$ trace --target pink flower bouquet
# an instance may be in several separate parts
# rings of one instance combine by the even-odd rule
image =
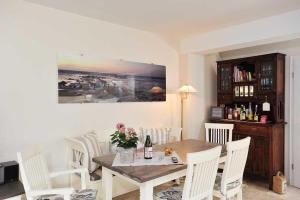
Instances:
[[[116,129],[117,129],[111,136],[112,145],[113,144],[117,144],[118,147],[128,148],[137,147],[138,139],[136,132],[133,128],[128,128],[126,129],[125,125],[123,123],[119,123],[116,125]]]

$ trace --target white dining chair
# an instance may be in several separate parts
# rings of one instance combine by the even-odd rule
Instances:
[[[247,159],[250,142],[250,136],[241,140],[230,142],[227,143],[227,154],[224,169],[222,174],[217,174],[216,182],[214,188],[214,196],[220,198],[221,200],[225,200],[235,196],[237,196],[239,200],[242,200],[242,187],[243,175],[245,166]]]
[[[92,155],[90,155],[89,151],[82,141],[76,138],[65,138],[64,140],[66,145],[67,159],[66,158],[67,163],[67,167],[70,169],[77,169],[84,168],[89,169],[93,163],[91,158],[88,157]],[[101,192],[101,187],[102,183],[101,178],[102,174],[100,169],[97,169],[93,171],[88,170],[86,182],[88,188],[96,189]],[[71,185],[76,185],[80,182],[77,179],[81,177],[77,175],[79,174],[75,174],[70,176],[69,180]],[[100,193],[98,193],[98,198],[96,199],[100,199]]]
[[[187,153],[187,168],[186,177],[184,185],[183,190],[177,187],[162,191],[154,195],[154,199],[159,200],[162,195],[164,199],[173,200],[177,200],[181,195],[183,200],[193,200],[204,199],[213,200],[213,190],[217,172],[219,160],[222,148],[219,146],[214,148],[204,151],[193,153]]]
[[[72,169],[85,168],[89,169],[87,175],[87,187],[91,189],[95,189],[99,191],[103,191],[102,188],[103,183],[102,176],[102,168],[103,167],[99,166],[95,169],[90,167],[95,167],[95,163],[92,161],[93,157],[106,155],[111,153],[110,150],[110,142],[99,138],[96,141],[101,148],[101,155],[92,154],[93,146],[87,144],[83,139],[84,135],[79,136],[79,137],[66,138],[64,139],[66,147],[67,159],[66,158],[68,168]],[[113,197],[121,195],[138,189],[135,185],[127,183],[126,181],[114,175],[113,180],[114,189],[113,187]],[[70,176],[70,183],[73,185],[78,185],[79,182],[78,179],[79,178],[78,174],[73,174],[75,175]],[[97,200],[101,199],[104,193],[98,193]],[[97,137],[96,133],[90,132],[85,135],[93,134]]]
[[[51,179],[58,176],[76,173],[80,174],[81,178],[81,189],[86,189],[86,177],[87,169],[75,169],[64,171],[49,173],[45,160],[41,153],[35,149],[34,150],[22,153],[18,152],[17,155],[18,160],[20,169],[21,177],[24,187],[27,200],[33,200],[46,195],[57,195],[62,196],[65,200],[69,200],[74,193],[75,189],[71,187],[63,188],[53,188],[52,186]],[[89,191],[95,194],[96,196],[96,191]]]
[[[229,124],[211,123],[205,123],[206,135],[206,141],[208,142],[221,144],[225,144],[232,141],[232,133],[234,126],[233,124]]]
[[[162,128],[142,128],[142,127],[138,130],[140,130],[139,135],[141,144],[142,143],[144,143],[147,135],[150,135],[151,140],[153,144],[165,144],[170,142],[179,141],[181,140],[181,136],[182,128],[173,127],[171,128],[164,127]]]

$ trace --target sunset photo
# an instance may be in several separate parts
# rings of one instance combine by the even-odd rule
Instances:
[[[60,54],[57,59],[58,71],[58,99],[59,103],[89,103],[112,102],[137,102],[166,101],[166,70],[165,66],[152,64],[133,62],[123,60],[109,59],[102,59],[95,56],[88,56],[81,54]]]

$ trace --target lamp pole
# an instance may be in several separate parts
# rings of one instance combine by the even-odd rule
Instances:
[[[181,129],[182,127],[181,134],[181,142],[183,139],[183,97],[181,94]]]
[[[182,92],[181,95],[181,129],[182,127],[181,136],[181,141],[183,138],[183,124],[184,114],[183,111],[184,113],[183,108],[184,100],[187,99],[188,93],[186,92]]]
[[[181,97],[181,129],[182,127],[181,135],[181,141],[183,138],[183,125],[184,113],[183,108],[184,100],[188,98],[189,93],[193,93],[197,92],[197,90],[191,86],[189,85],[183,85],[179,90]]]

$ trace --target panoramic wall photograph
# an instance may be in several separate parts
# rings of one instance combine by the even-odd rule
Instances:
[[[141,102],[166,101],[166,67],[162,65],[151,64],[134,62],[114,59],[102,59],[96,56],[89,56],[81,54],[59,54],[57,59],[58,71],[58,103],[102,103],[109,102]]]

